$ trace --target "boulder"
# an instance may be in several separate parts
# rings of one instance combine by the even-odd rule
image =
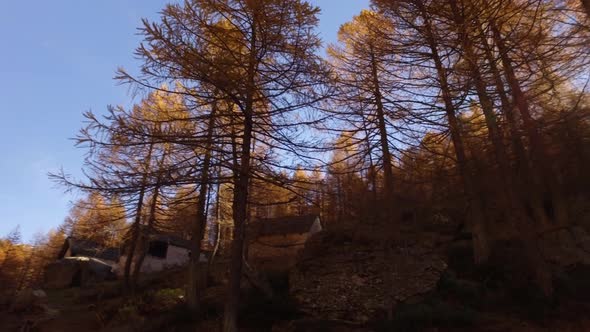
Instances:
[[[116,278],[111,266],[107,263],[95,258],[83,257],[69,257],[48,265],[45,270],[44,281],[45,288],[50,289],[57,289],[75,286],[82,286],[101,281],[114,279]]]
[[[82,283],[85,284],[107,280],[112,280],[116,279],[113,269],[111,265],[99,259],[93,258],[87,258],[89,259],[80,262],[83,270],[83,278]]]
[[[57,289],[66,288],[71,286],[77,273],[80,273],[80,266],[73,261],[69,260],[62,260],[50,264],[45,268],[44,279],[44,287],[47,289]]]
[[[570,226],[572,227],[562,228],[543,234],[540,238],[540,245],[543,255],[549,263],[559,268],[571,266],[580,264],[585,265],[590,265],[590,234],[584,228],[577,226]]]
[[[11,307],[11,311],[16,312],[29,311],[33,309],[39,308],[43,308],[47,303],[47,294],[43,290],[23,289],[17,293],[12,303]]]

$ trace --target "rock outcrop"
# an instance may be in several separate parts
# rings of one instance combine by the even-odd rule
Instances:
[[[73,261],[68,261],[64,260],[64,261],[55,262],[48,265],[45,269],[44,277],[45,279],[44,287],[48,289],[57,289],[70,287],[72,285],[76,275],[80,270],[79,265]]]
[[[11,311],[16,312],[26,311],[47,305],[47,295],[43,290],[23,289],[17,293],[12,303],[11,307]]]
[[[541,249],[546,260],[553,265],[564,267],[579,264],[590,265],[590,234],[583,228],[579,226],[564,228],[543,234],[540,239],[542,244]]]
[[[437,250],[433,241],[422,241],[423,237],[406,236],[403,244],[391,249],[368,243],[361,245],[337,234],[323,231],[310,238],[300,256],[299,262],[289,277],[290,295],[296,302],[299,309],[309,317],[357,322],[367,322],[388,311],[396,304],[415,301],[435,288],[447,264]]]

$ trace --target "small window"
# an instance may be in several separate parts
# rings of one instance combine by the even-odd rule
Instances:
[[[149,245],[148,254],[154,257],[162,258],[166,258],[167,253],[168,245],[166,242],[158,241],[153,241],[149,243]]]

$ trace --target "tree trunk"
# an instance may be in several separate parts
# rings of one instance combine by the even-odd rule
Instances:
[[[581,0],[582,5],[588,17],[589,20],[590,18],[590,0]]]
[[[375,99],[377,113],[376,113],[378,125],[383,163],[385,198],[385,206],[387,226],[391,229],[391,235],[393,239],[398,237],[399,230],[395,225],[398,221],[394,219],[393,203],[394,195],[394,183],[392,167],[392,159],[389,147],[389,143],[386,125],[383,101],[378,74],[378,65],[374,52],[373,45],[370,45],[371,71],[371,75],[373,86],[373,95]]]
[[[125,287],[133,292],[133,287],[131,277],[131,267],[133,262],[134,256],[136,249],[138,240],[140,236],[141,212],[142,211],[146,185],[147,183],[148,171],[150,167],[151,162],[151,158],[153,150],[153,143],[150,144],[147,157],[145,161],[147,166],[145,167],[138,199],[135,218],[132,228],[131,240],[129,244],[129,250],[125,264],[124,271],[124,281]]]
[[[469,169],[463,139],[461,135],[461,131],[455,111],[455,107],[452,100],[452,96],[448,81],[446,70],[443,65],[432,30],[431,22],[428,18],[428,14],[421,0],[415,0],[424,18],[426,38],[429,45],[441,87],[442,98],[445,106],[445,111],[455,152],[458,168],[463,184],[469,210],[469,217],[473,230],[473,241],[475,262],[479,264],[487,261],[490,254],[490,240],[488,236],[487,223],[484,213],[483,206],[483,202],[475,186],[473,176]]]
[[[252,128],[252,116],[250,112],[245,112],[245,119],[244,134],[241,151],[239,176],[237,184],[234,189],[233,215],[234,223],[233,240],[231,250],[229,295],[226,303],[223,328],[224,332],[233,332],[237,331],[237,316],[239,301],[240,283],[242,271],[244,238],[245,227],[247,212],[248,188],[250,168],[250,148]]]
[[[216,102],[213,102],[207,130],[207,139],[205,149],[205,155],[202,166],[199,193],[197,200],[197,218],[193,221],[191,244],[191,254],[189,262],[189,267],[187,291],[187,302],[190,310],[197,313],[199,309],[199,292],[205,288],[206,272],[201,270],[200,265],[201,243],[203,239],[207,218],[206,205],[208,197],[209,179],[209,172],[211,160],[211,152],[214,127],[217,108]]]
[[[137,259],[133,268],[132,281],[132,287],[134,288],[138,286],[138,283],[141,272],[141,267],[146,256],[148,250],[149,240],[149,234],[154,230],[156,217],[155,216],[160,186],[158,183],[154,189],[154,194],[150,205],[149,216],[146,233],[147,233],[147,236],[140,238],[138,247],[139,251],[139,255]]]
[[[526,255],[532,266],[535,279],[537,285],[548,297],[552,296],[552,288],[550,272],[539,250],[538,240],[536,235],[536,231],[533,224],[529,223],[524,207],[517,198],[514,191],[514,182],[508,162],[508,158],[497,125],[496,117],[493,108],[493,104],[486,90],[486,86],[478,66],[471,38],[468,33],[465,19],[458,8],[456,0],[449,0],[454,21],[457,25],[459,36],[475,85],[476,91],[482,107],[488,129],[489,137],[493,144],[497,162],[500,168],[501,179],[503,184],[507,209],[512,212],[513,223],[516,229],[520,234],[520,238],[524,245]]]
[[[210,270],[213,263],[216,255],[219,249],[220,242],[221,238],[221,233],[220,208],[221,210],[220,203],[220,191],[221,185],[218,183],[216,193],[215,213],[216,221],[216,236],[215,241],[212,252],[208,260],[208,270]]]
[[[523,144],[518,126],[517,120],[513,111],[514,105],[508,99],[504,84],[502,77],[498,68],[490,46],[482,28],[478,24],[480,35],[480,41],[484,47],[485,54],[493,76],[497,92],[500,97],[502,108],[502,112],[509,129],[509,135],[513,150],[516,157],[516,163],[515,167],[517,175],[514,180],[515,180],[520,200],[528,201],[536,220],[540,221],[542,224],[546,224],[546,215],[543,209],[543,203],[541,195],[542,190],[535,179],[530,166],[530,162]]]
[[[392,159],[389,147],[389,143],[386,126],[383,101],[378,74],[378,64],[375,56],[373,44],[369,45],[370,52],[372,88],[373,88],[372,94],[375,99],[376,107],[377,126],[379,131],[380,144],[383,162],[384,184],[385,192],[383,196],[383,200],[385,215],[384,215],[386,230],[389,235],[383,245],[387,258],[390,262],[390,267],[389,276],[387,282],[393,286],[394,264],[394,248],[398,246],[399,235],[398,220],[394,216],[394,193],[392,163]],[[390,309],[388,312],[388,318],[392,318],[394,308],[397,304],[397,300],[391,295]]]
[[[136,214],[134,222],[132,226],[132,231],[131,238],[128,249],[127,258],[125,263],[124,272],[124,279],[125,287],[129,290],[133,291],[131,276],[131,268],[138,241],[140,234],[141,212],[143,204],[144,194],[144,189],[142,186],[138,199],[138,203],[136,209]]]
[[[250,159],[252,139],[254,110],[255,82],[258,52],[257,51],[257,26],[256,15],[254,15],[250,30],[251,28],[250,50],[246,84],[247,88],[245,97],[245,104],[242,110],[243,116],[243,135],[241,144],[240,159],[240,166],[237,181],[234,186],[234,192],[232,212],[234,221],[234,226],[233,239],[231,251],[230,270],[229,291],[224,313],[223,332],[237,332],[237,320],[240,296],[240,285],[242,270],[245,229],[245,225],[247,217],[247,208],[250,171]]]
[[[378,196],[377,191],[377,187],[376,170],[372,155],[373,151],[373,148],[369,139],[370,133],[367,127],[366,119],[364,113],[362,116],[363,123],[363,127],[365,138],[365,142],[367,146],[367,154],[369,161],[369,168],[367,172],[367,182],[371,188],[370,192],[371,192],[369,208],[366,214],[370,216],[370,223],[374,225],[377,220],[377,213],[376,215]],[[317,185],[314,189],[316,192],[316,196],[319,191]],[[317,206],[321,205],[316,203]],[[316,201],[318,200],[316,197]],[[320,207],[320,211],[322,210]]]
[[[493,103],[489,95],[486,90],[486,83],[480,70],[478,65],[473,43],[468,31],[467,23],[460,11],[455,0],[449,0],[455,23],[457,26],[459,42],[462,44],[465,57],[468,64],[478,97],[483,111],[490,140],[494,149],[495,158],[500,170],[500,183],[502,183],[506,210],[512,214],[514,225],[518,228],[523,228],[522,223],[526,223],[527,218],[524,206],[522,205],[515,192],[514,177],[510,166],[508,157],[497,122],[496,116]],[[522,236],[524,242],[534,240],[535,243],[525,244],[525,247],[530,249],[537,246],[534,237]],[[535,256],[540,253],[537,251],[532,251],[527,254],[534,263],[539,261]],[[543,268],[538,265],[537,270]]]
[[[532,174],[535,178],[538,189],[542,189],[542,178],[546,181],[552,200],[555,215],[550,217],[554,217],[554,219],[559,226],[566,226],[568,221],[567,203],[556,175],[552,170],[550,161],[546,154],[543,140],[537,129],[535,122],[530,113],[530,107],[527,98],[521,88],[515,73],[512,62],[508,54],[508,49],[502,36],[500,31],[500,27],[496,26],[496,22],[490,22],[495,41],[499,51],[507,80],[512,92],[513,98],[522,118],[524,129],[528,136],[531,145],[530,152],[531,158]],[[543,218],[542,222],[547,218]]]

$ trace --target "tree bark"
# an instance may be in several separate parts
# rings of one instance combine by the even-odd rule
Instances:
[[[243,134],[239,161],[240,165],[237,181],[234,186],[234,192],[232,212],[234,221],[234,228],[231,252],[230,270],[229,291],[224,313],[223,332],[237,332],[237,320],[240,296],[240,284],[242,272],[245,228],[247,213],[248,192],[250,173],[250,160],[253,126],[255,86],[255,81],[257,62],[257,22],[255,14],[252,20],[250,31],[251,35],[248,68],[246,81],[247,87],[244,108],[242,109],[243,117]]]
[[[590,19],[590,0],[581,0],[582,5],[589,19]]]
[[[385,192],[384,199],[386,214],[386,218],[388,225],[391,229],[391,234],[395,240],[398,235],[398,230],[396,226],[397,220],[394,220],[393,206],[392,201],[394,198],[394,183],[392,167],[392,159],[389,147],[389,143],[386,125],[383,101],[378,74],[378,63],[375,56],[373,45],[370,45],[371,76],[373,85],[373,93],[376,105],[376,113],[380,138],[380,142],[383,161],[384,183]]]
[[[469,215],[473,230],[473,236],[474,256],[475,262],[479,264],[487,261],[490,254],[490,248],[491,244],[488,236],[487,223],[484,212],[482,199],[475,187],[473,176],[469,169],[463,140],[453,101],[446,71],[443,65],[433,33],[431,24],[426,10],[421,0],[415,0],[425,20],[425,30],[427,42],[431,51],[431,57],[434,62],[441,89],[442,98],[445,106],[445,111],[456,156],[457,164],[464,188],[469,210]]]
[[[189,262],[189,267],[187,291],[187,302],[190,310],[197,313],[199,309],[199,292],[206,287],[205,283],[206,279],[206,271],[202,271],[200,263],[201,245],[204,236],[204,232],[207,220],[206,204],[208,196],[209,180],[209,173],[211,161],[211,152],[214,127],[217,108],[216,102],[213,102],[207,130],[207,139],[204,154],[205,152],[201,173],[199,193],[197,200],[197,217],[194,221],[192,229],[191,250],[191,256]]]
[[[493,144],[497,162],[499,166],[508,210],[511,211],[514,225],[516,229],[520,234],[520,238],[523,243],[526,255],[532,266],[535,279],[537,285],[548,297],[552,296],[553,291],[552,286],[551,275],[546,263],[541,255],[535,229],[528,219],[524,208],[517,198],[514,191],[514,182],[508,162],[508,158],[497,125],[496,117],[493,110],[493,104],[489,96],[486,91],[486,86],[477,64],[474,50],[471,38],[467,30],[467,24],[458,7],[456,0],[449,0],[450,5],[454,20],[457,25],[459,36],[475,85],[476,90],[485,116],[488,129],[489,137]]]
[[[502,112],[509,129],[509,135],[513,151],[516,157],[516,162],[515,167],[517,176],[515,177],[519,198],[523,201],[528,201],[535,218],[543,224],[546,224],[546,215],[544,211],[542,199],[540,194],[542,190],[539,186],[531,169],[529,159],[522,141],[517,120],[513,110],[514,106],[508,99],[500,71],[496,64],[496,60],[492,53],[492,49],[488,42],[481,25],[478,25],[480,34],[480,41],[484,47],[485,54],[495,83],[496,89],[501,101],[502,108]]]
[[[132,281],[132,287],[138,287],[139,278],[141,273],[141,267],[146,256],[148,250],[149,240],[149,234],[154,230],[156,217],[155,216],[158,198],[159,198],[160,185],[158,183],[155,188],[152,200],[150,204],[149,217],[146,232],[148,235],[139,239],[139,255],[137,259],[133,268]]]
[[[131,268],[138,240],[140,236],[141,211],[143,206],[143,202],[145,189],[142,187],[139,194],[138,201],[135,218],[131,231],[131,239],[129,245],[127,256],[124,269],[124,279],[125,287],[129,290],[133,291],[133,287],[131,277]]]
[[[233,332],[237,331],[237,316],[239,301],[240,283],[242,271],[242,257],[244,242],[244,236],[247,211],[248,188],[250,168],[250,148],[252,128],[252,123],[251,114],[245,114],[245,119],[244,134],[241,151],[239,176],[234,192],[233,214],[234,224],[233,239],[231,251],[229,294],[225,309],[224,322],[224,332]]]
[[[567,225],[568,220],[567,203],[562,192],[560,184],[550,166],[550,162],[547,156],[543,140],[530,113],[530,108],[528,100],[521,88],[513,67],[504,39],[501,34],[500,29],[493,20],[490,24],[494,35],[494,39],[499,51],[507,80],[512,92],[513,98],[521,116],[525,132],[527,133],[530,142],[532,174],[535,180],[537,187],[542,190],[542,179],[547,180],[547,185],[550,192],[555,213],[554,218],[557,224],[561,226]],[[547,226],[544,217],[541,221]]]
[[[216,220],[215,219],[216,225],[216,236],[215,241],[212,252],[208,260],[208,270],[210,270],[219,249],[221,238],[221,221],[220,216],[221,212],[220,201],[220,190],[221,186],[222,185],[218,184],[216,190],[215,216]]]
[[[131,269],[138,240],[140,236],[141,213],[144,201],[145,190],[147,183],[148,171],[150,167],[154,143],[150,143],[146,160],[145,159],[147,167],[145,167],[135,213],[135,219],[132,228],[131,240],[129,244],[129,250],[125,264],[124,271],[124,281],[125,287],[129,290],[134,291],[131,276]]]

